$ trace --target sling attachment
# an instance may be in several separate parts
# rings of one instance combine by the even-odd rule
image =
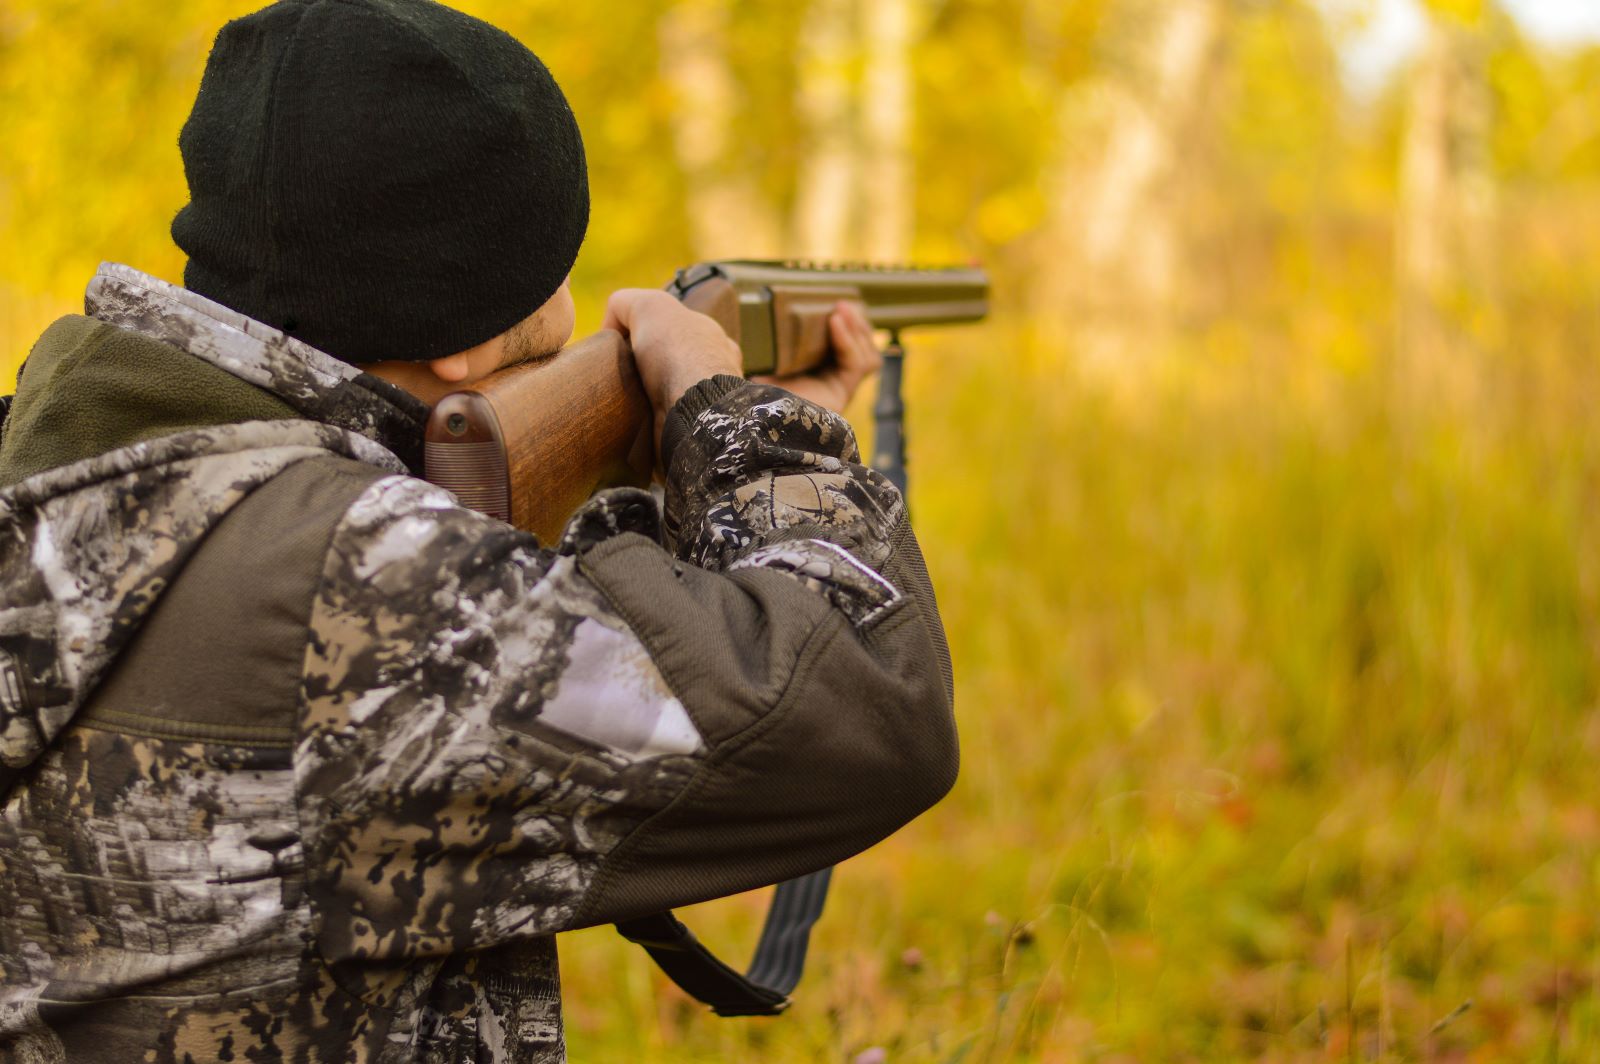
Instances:
[[[803,971],[811,929],[823,909],[832,868],[826,869],[778,885],[749,971],[743,975],[712,954],[672,912],[662,912],[616,924],[618,931],[626,938],[644,948],[658,966],[676,985],[723,1017],[777,1015],[785,1010]]]

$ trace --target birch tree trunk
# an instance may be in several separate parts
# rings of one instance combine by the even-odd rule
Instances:
[[[871,0],[866,5],[864,35],[867,54],[863,90],[863,137],[861,188],[864,217],[863,251],[868,259],[880,262],[904,262],[910,257],[914,212],[914,195],[911,138],[914,117],[911,54],[913,35],[913,0]]]
[[[1486,67],[1487,42],[1482,32],[1450,21],[1436,20],[1411,84],[1402,150],[1400,207],[1396,228],[1396,270],[1400,301],[1398,322],[1400,356],[1416,387],[1445,390],[1459,399],[1472,387],[1474,353],[1481,344],[1473,329],[1495,302],[1491,248],[1495,209],[1494,182],[1489,159],[1492,107]]]
[[[853,0],[811,0],[800,40],[798,109],[807,131],[807,150],[800,174],[794,224],[795,250],[802,257],[824,259],[848,258],[859,251],[853,208],[858,174],[851,80]]]
[[[695,256],[702,259],[725,257],[776,257],[781,242],[779,219],[762,194],[757,181],[732,149],[732,131],[738,98],[738,86],[728,60],[728,34],[732,0],[679,0],[663,17],[658,28],[662,75],[674,93],[673,133],[675,153],[686,182],[687,203]]]
[[[1123,364],[1154,345],[1163,326],[1173,318],[1186,267],[1183,182],[1194,178],[1185,167],[1205,116],[1205,105],[1218,72],[1226,0],[1147,0],[1130,8],[1113,32],[1128,42],[1116,71],[1072,91],[1058,111],[1059,160],[1051,185],[1054,207],[1034,297],[1043,312],[1071,322],[1089,362]]]

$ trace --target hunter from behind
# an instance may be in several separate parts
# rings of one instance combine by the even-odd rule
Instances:
[[[550,73],[524,45],[489,25],[429,0],[282,0],[222,28],[179,143],[191,197],[171,227],[188,260],[182,287],[117,264],[88,279],[84,312],[52,323],[29,353],[0,443],[0,1062],[550,1062],[565,1059],[555,934],[800,877],[862,850],[933,804],[952,786],[957,766],[949,653],[901,492],[862,462],[848,423],[806,394],[845,399],[878,362],[869,321],[848,302],[825,314],[832,361],[810,373],[762,384],[743,379],[739,348],[718,324],[663,292],[625,288],[610,299],[606,323],[630,345],[665,495],[610,488],[585,501],[556,535],[542,539],[469,507],[421,477],[430,404],[514,362],[561,357],[575,318],[567,281],[589,221],[587,170],[576,119]]]

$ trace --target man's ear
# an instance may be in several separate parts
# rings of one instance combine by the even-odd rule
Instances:
[[[461,382],[469,375],[470,367],[467,352],[462,352],[429,361],[428,365],[433,374],[441,381],[449,383]]]

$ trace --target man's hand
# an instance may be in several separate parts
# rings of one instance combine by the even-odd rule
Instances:
[[[719,374],[742,375],[742,356],[737,346],[712,318],[690,309],[662,290],[633,288],[617,290],[608,301],[603,327],[620,331],[631,343],[643,386],[655,415],[655,436],[658,449],[666,414],[688,389],[703,380]],[[776,385],[836,412],[843,412],[859,386],[881,368],[882,356],[860,304],[841,300],[828,320],[835,358],[815,371],[784,377],[768,376],[753,378],[759,382]]]
[[[631,343],[643,387],[654,412],[655,441],[658,455],[665,418],[672,407],[693,385],[719,374],[742,376],[742,358],[739,348],[713,319],[690,309],[660,289],[618,289],[608,300],[603,327],[621,332]]]
[[[835,358],[813,372],[785,377],[767,376],[752,378],[760,382],[779,386],[833,411],[842,413],[859,386],[881,368],[882,356],[860,303],[840,301],[828,320]]]

